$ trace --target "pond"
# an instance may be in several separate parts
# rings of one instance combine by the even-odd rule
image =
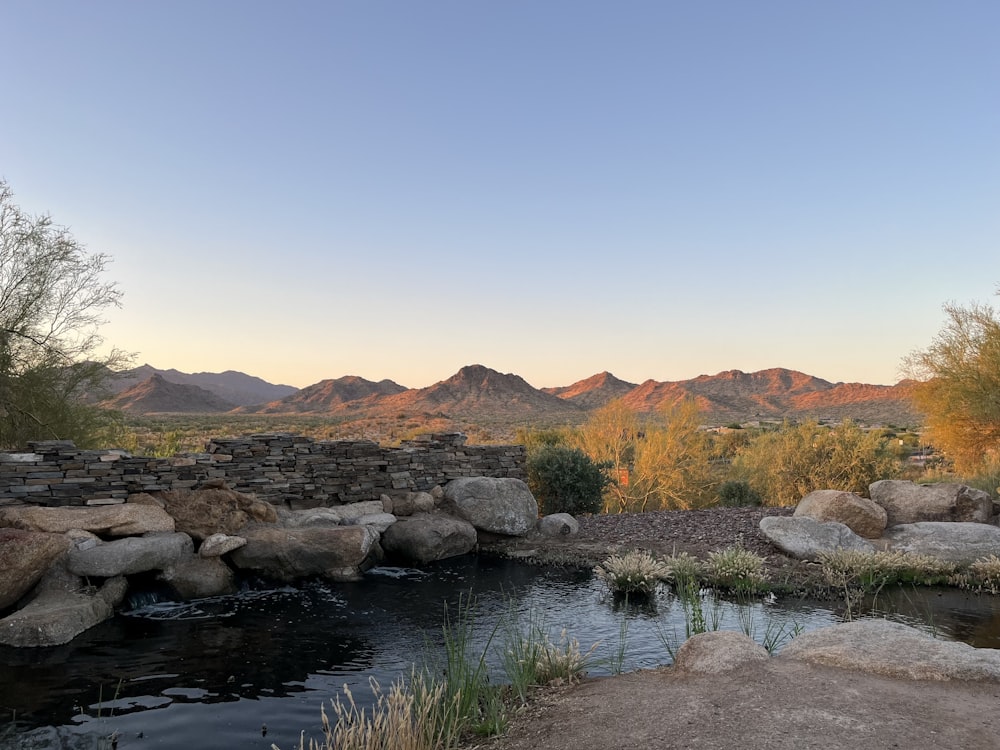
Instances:
[[[270,750],[272,742],[285,750],[297,747],[300,732],[319,737],[319,708],[348,684],[360,702],[370,698],[370,676],[386,685],[441,649],[445,610],[454,616],[472,594],[476,603],[476,642],[482,651],[497,623],[514,611],[544,621],[555,642],[563,629],[586,650],[596,643],[591,675],[653,667],[671,662],[667,644],[679,645],[685,634],[684,609],[668,591],[661,592],[653,607],[624,606],[610,597],[589,570],[538,567],[489,557],[464,556],[422,569],[376,568],[358,583],[309,582],[298,587],[250,585],[239,595],[188,602],[137,602],[138,607],[90,630],[65,646],[42,649],[0,649],[0,749],[109,748],[108,737],[116,733],[118,748],[230,750],[234,747]],[[1000,604],[996,597],[970,595],[956,590],[902,589],[878,598],[874,613],[980,647],[1000,648]],[[752,621],[756,639],[842,622],[834,603],[788,600],[739,605],[705,594],[705,619],[725,629],[739,630]]]

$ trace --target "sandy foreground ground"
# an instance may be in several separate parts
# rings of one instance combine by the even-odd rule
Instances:
[[[592,680],[539,692],[534,701],[515,718],[506,734],[478,746],[492,750],[584,750],[641,749],[770,750],[901,748],[908,750],[988,750],[1000,747],[1000,684],[979,682],[946,682],[896,679],[785,659],[778,656],[760,664],[745,665],[722,675],[693,675],[666,668]]]

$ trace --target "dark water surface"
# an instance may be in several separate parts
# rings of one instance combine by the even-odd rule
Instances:
[[[230,750],[234,747],[269,750],[272,742],[286,750],[297,746],[300,732],[319,737],[319,708],[349,684],[359,702],[370,700],[369,677],[386,685],[441,648],[445,607],[453,617],[472,591],[477,603],[477,642],[482,650],[496,623],[513,609],[542,619],[555,642],[563,629],[586,650],[597,643],[591,675],[612,672],[624,638],[624,670],[647,668],[671,662],[663,641],[681,643],[685,630],[683,609],[668,592],[661,593],[654,608],[622,607],[609,598],[589,571],[534,567],[512,561],[466,556],[417,570],[385,567],[371,571],[361,583],[337,584],[316,581],[297,587],[257,586],[238,595],[183,603],[151,603],[93,628],[66,646],[42,649],[0,649],[0,748],[110,748],[108,737],[117,732],[117,748]],[[979,647],[1000,648],[1000,604],[996,597],[980,597],[953,590],[904,589],[879,598],[875,613],[928,630],[941,638],[962,640]],[[833,604],[793,600],[740,606],[705,596],[705,619],[729,630],[752,620],[757,638],[795,627],[808,630],[843,621]]]

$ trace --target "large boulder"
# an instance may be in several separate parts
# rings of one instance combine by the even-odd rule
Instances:
[[[1000,528],[988,524],[955,522],[922,522],[893,526],[886,530],[884,538],[891,549],[911,554],[927,555],[960,565],[968,565],[979,558],[991,555],[1000,555]]]
[[[359,577],[362,570],[380,556],[381,550],[378,544],[378,533],[368,526],[351,526],[288,528],[270,526],[261,526],[247,529],[240,535],[247,539],[247,544],[233,551],[230,556],[234,564],[241,569],[251,570],[271,578],[288,582],[304,577],[317,575],[337,580],[349,580]]]
[[[86,587],[79,578],[56,566],[50,570],[39,584],[33,599],[23,608],[0,620],[0,644],[18,647],[44,647],[64,644],[91,627],[113,616],[115,608],[123,601],[127,588],[127,580],[122,577],[109,578],[100,588]]]
[[[214,487],[209,489],[164,491],[158,494],[158,499],[164,503],[165,510],[176,520],[176,530],[186,533],[196,540],[200,541],[216,533],[235,534],[253,521],[268,523],[277,523],[277,515],[273,506],[250,495],[223,488]]]
[[[444,487],[444,499],[447,507],[457,515],[472,524],[478,530],[511,536],[524,536],[535,527],[538,519],[538,507],[537,502],[524,482],[518,479],[504,478],[472,477],[452,480]]]
[[[794,511],[794,517],[806,517],[821,522],[836,522],[844,524],[859,536],[870,539],[879,539],[887,524],[887,514],[884,508],[873,501],[851,492],[835,490],[819,490],[810,493],[801,500]]]
[[[192,540],[186,533],[152,534],[140,537],[129,537],[108,542],[85,540],[77,543],[68,554],[67,567],[73,574],[81,576],[106,577],[129,575],[168,568],[187,556],[192,555],[194,549]]]
[[[872,543],[860,537],[843,524],[836,522],[821,522],[805,517],[766,516],[759,522],[759,528],[772,543],[785,553],[798,559],[817,561],[821,555],[840,549],[847,549],[873,553],[877,550]]]
[[[104,536],[128,536],[154,532],[173,532],[175,528],[174,519],[162,509],[154,505],[134,504],[115,505],[91,507],[59,507],[25,506],[0,509],[0,527],[10,527],[33,531],[62,534],[75,529],[79,529]]]
[[[779,657],[893,677],[926,680],[971,680],[1000,682],[1000,649],[975,648],[964,643],[939,640],[912,627],[879,619],[843,623],[807,632],[791,640],[782,650]]]
[[[33,587],[60,556],[67,552],[71,545],[70,541],[65,535],[6,528],[0,528],[0,607],[1,611],[13,605]]]
[[[869,485],[869,494],[873,501],[885,509],[887,513],[887,525],[891,526],[929,521],[934,522],[965,522],[988,523],[993,513],[993,500],[988,493],[958,483],[940,483],[920,484],[899,480],[881,480]]]
[[[462,519],[442,514],[417,513],[411,516],[401,518],[386,530],[382,537],[382,545],[387,555],[417,564],[423,564],[468,553],[474,548],[477,542],[477,533],[473,525]]]
[[[185,557],[163,570],[158,577],[167,583],[177,597],[183,600],[188,600],[234,593],[237,587],[233,571],[218,557],[204,557],[192,554]]]
[[[680,671],[697,674],[718,674],[730,671],[746,663],[766,661],[770,658],[768,651],[744,634],[731,631],[719,631],[702,632],[691,637],[678,649],[673,667]]]

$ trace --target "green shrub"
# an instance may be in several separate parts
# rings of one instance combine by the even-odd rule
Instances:
[[[560,512],[574,514],[599,512],[602,506],[602,494],[608,480],[601,466],[595,463],[581,450],[559,445],[544,445],[528,457],[527,466],[529,487],[539,502],[540,510],[544,515]]]
[[[739,480],[729,480],[720,485],[718,492],[720,505],[727,507],[760,507],[763,503],[762,497],[748,482]]]

